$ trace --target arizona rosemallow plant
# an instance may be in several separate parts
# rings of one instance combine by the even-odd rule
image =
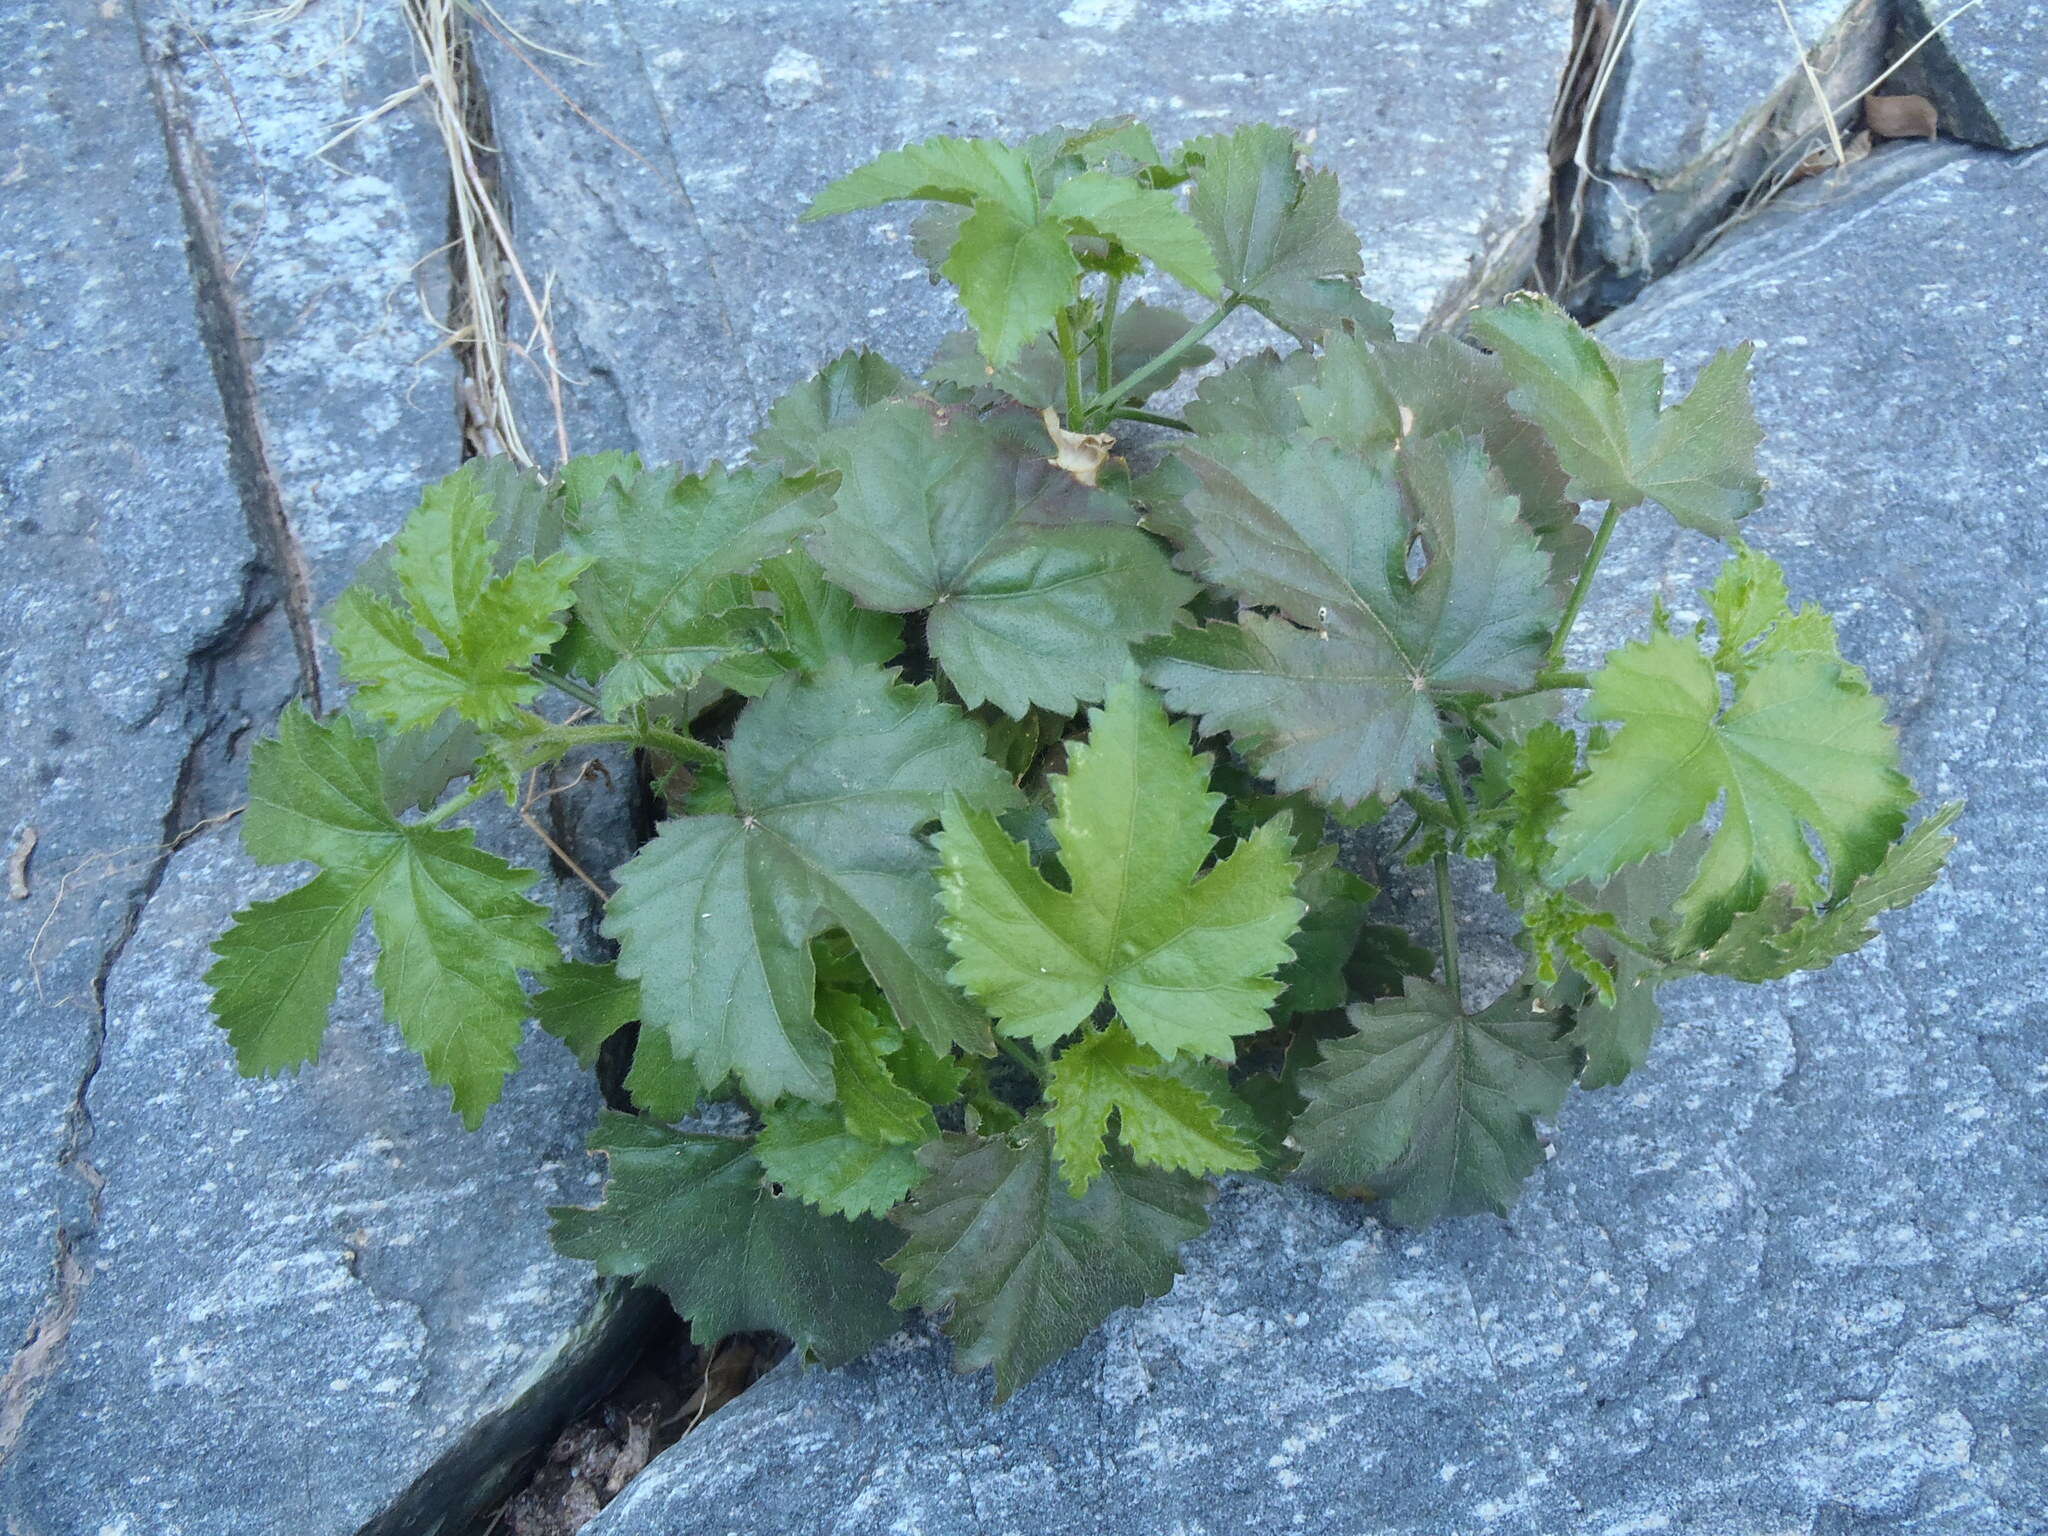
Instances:
[[[853,1359],[923,1307],[1006,1396],[1116,1310],[1166,1291],[1221,1174],[1305,1177],[1408,1224],[1508,1205],[1542,1156],[1537,1127],[1572,1087],[1615,1085],[1645,1063],[1663,981],[1700,972],[1762,982],[1848,954],[1939,874],[1955,805],[1919,821],[1882,703],[1771,560],[1736,539],[1761,497],[1746,348],[1722,353],[1668,406],[1661,362],[1619,359],[1549,302],[1523,294],[1470,321],[1474,340],[1401,341],[1359,288],[1360,242],[1287,131],[1259,125],[1162,151],[1123,119],[1013,144],[940,138],[887,154],[825,188],[808,217],[921,201],[914,243],[971,323],[914,379],[872,352],[849,351],[775,405],[745,467],[690,473],[613,453],[575,459],[548,479],[482,460],[441,482],[330,615],[354,698],[325,720],[295,707],[254,754],[244,837],[257,860],[317,866],[308,884],[245,909],[216,945],[213,1004],[246,1073],[288,1071],[317,1055],[346,953],[367,912],[386,1011],[473,1127],[498,1097],[530,1015],[587,1061],[631,1059],[591,1142],[610,1162],[603,1204],[554,1213],[560,1250],[664,1289],[700,1337],[774,1329],[820,1362]],[[543,764],[634,747],[666,807],[656,835],[619,872],[605,921],[617,961],[564,960],[522,870],[479,848],[455,818]],[[1732,550],[1691,629],[1663,611],[1591,674],[1567,669],[1567,643],[1620,518],[1667,516]],[[1466,995],[1452,897],[1452,860],[1479,860],[1523,923],[1524,975],[1500,997]],[[1440,925],[1416,938],[1382,922],[1334,837],[1376,822],[1383,853],[1433,870]],[[1203,339],[1248,308],[1294,343],[1208,374],[1178,418],[1146,403],[1213,357]],[[1200,300],[1201,320],[1125,292],[1149,267]],[[1141,474],[1111,450],[1132,422],[1174,434]],[[746,1111],[695,1119],[705,1099]]]

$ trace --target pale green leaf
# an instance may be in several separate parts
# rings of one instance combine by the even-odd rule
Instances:
[[[1499,356],[1516,385],[1509,401],[1548,433],[1571,480],[1570,494],[1578,500],[1605,500],[1625,507],[1656,500],[1682,524],[1721,539],[1733,539],[1738,521],[1760,505],[1764,484],[1756,469],[1755,450],[1762,437],[1749,393],[1749,344],[1719,352],[1701,373],[1688,397],[1668,409],[1661,408],[1666,369],[1660,360],[1621,360],[1548,299],[1522,293],[1474,319],[1473,332]]]
[[[1169,275],[1207,297],[1218,297],[1221,291],[1216,259],[1201,229],[1182,208],[1174,192],[1145,188],[1129,178],[1092,170],[1066,180],[1056,189],[1047,211],[1050,217],[1074,222],[1081,232],[1113,240],[1156,264]]]
[[[766,1176],[789,1193],[830,1214],[847,1217],[882,1215],[901,1201],[924,1175],[913,1145],[879,1142],[854,1133],[839,1110],[796,1100],[764,1111],[755,1150]]]
[[[1051,779],[1057,809],[1051,826],[1071,889],[1052,887],[992,814],[950,799],[940,839],[946,936],[958,960],[951,978],[994,1012],[1004,1033],[1048,1045],[1087,1020],[1106,993],[1137,1040],[1162,1054],[1232,1055],[1235,1037],[1265,1029],[1302,905],[1295,897],[1287,831],[1279,822],[1262,828],[1206,873],[1200,871],[1216,844],[1210,825],[1221,797],[1208,791],[1209,759],[1191,752],[1185,725],[1175,725],[1133,679],[1116,686],[1107,705],[1092,712],[1089,741],[1068,746],[1069,773]]]
[[[1026,345],[1053,325],[1060,310],[1073,300],[1081,269],[1062,224],[1030,222],[995,204],[983,204],[961,225],[941,272],[958,287],[961,302],[979,338],[982,353],[993,367],[1002,368],[1013,362]]]
[[[471,1127],[478,1125],[516,1063],[522,1023],[531,1010],[518,973],[552,969],[559,957],[542,908],[521,894],[539,878],[475,847],[471,832],[399,822],[387,808],[375,741],[358,733],[346,716],[322,724],[296,705],[281,717],[278,737],[258,744],[252,760],[244,842],[260,863],[315,862],[324,872],[296,893],[247,908],[213,948],[218,961],[209,973],[216,1016],[235,1046],[241,1070],[251,1075],[292,1069],[317,1055],[338,986],[340,965],[364,913],[370,913],[381,951],[375,972],[387,1012]]]
[[[832,182],[816,196],[802,217],[807,221],[896,201],[927,200],[997,207],[1019,221],[1035,220],[1041,203],[1029,163],[1021,151],[995,140],[969,140],[940,136],[884,154]]]
[[[1166,1060],[1136,1041],[1125,1026],[1116,1024],[1087,1033],[1065,1048],[1054,1061],[1047,1087],[1046,1123],[1052,1130],[1062,1175],[1071,1193],[1080,1197],[1100,1173],[1111,1116],[1116,1117],[1118,1141],[1138,1163],[1200,1175],[1258,1168],[1261,1160],[1256,1146],[1226,1120],[1220,1101],[1175,1075]]]

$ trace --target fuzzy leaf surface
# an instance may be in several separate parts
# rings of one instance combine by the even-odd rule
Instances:
[[[1012,364],[1026,345],[1053,325],[1060,310],[1073,299],[1081,267],[1059,222],[1030,222],[995,204],[982,204],[961,224],[941,273],[958,288],[960,300],[977,334],[983,355],[997,369]]]
[[[594,1263],[600,1273],[660,1287],[705,1345],[736,1332],[766,1330],[789,1336],[805,1359],[833,1366],[853,1360],[895,1331],[898,1322],[888,1303],[890,1279],[880,1266],[890,1247],[890,1229],[874,1219],[844,1220],[821,1213],[790,1194],[775,1196],[764,1185],[760,1163],[744,1140],[688,1134],[615,1112],[603,1113],[589,1143],[610,1165],[602,1205],[554,1208],[553,1240],[558,1252]]]
[[[1445,436],[1411,443],[1399,454],[1356,455],[1325,443],[1246,438],[1213,442],[1182,455],[1200,481],[1184,500],[1174,531],[1204,576],[1258,610],[1229,623],[1181,629],[1146,648],[1148,675],[1177,711],[1201,715],[1205,734],[1230,732],[1255,765],[1285,792],[1306,791],[1327,803],[1351,806],[1375,794],[1389,799],[1411,785],[1438,737],[1437,702],[1443,695],[1501,693],[1531,684],[1560,605],[1543,555],[1475,440]],[[1408,550],[1418,535],[1428,560],[1418,577],[1407,575]]]
[[[1079,1198],[1100,1173],[1112,1114],[1117,1118],[1117,1140],[1138,1163],[1200,1175],[1260,1167],[1260,1152],[1238,1128],[1229,1123],[1219,1100],[1172,1072],[1170,1063],[1136,1041],[1124,1026],[1115,1024],[1077,1039],[1055,1059],[1048,1084],[1046,1122],[1051,1129],[1062,1175],[1070,1192]]]
[[[1098,517],[1103,497],[1033,454],[1018,453],[984,422],[962,419],[941,426],[916,405],[878,406],[828,447],[827,462],[842,475],[833,509],[810,548],[826,573],[867,607],[896,613],[928,608],[926,644],[969,706],[989,701],[1016,718],[1033,704],[1063,714],[1103,695],[1129,667],[1132,642],[1167,631],[1196,585],[1175,570],[1156,542],[1135,527],[1069,519]]]
[[[1041,202],[1029,162],[1020,151],[1000,141],[939,136],[882,155],[832,182],[818,194],[802,217],[807,221],[880,205],[891,201],[922,200],[998,207],[1017,220],[1035,219]]]
[[[1019,798],[1009,780],[981,755],[982,733],[960,710],[939,702],[931,685],[905,686],[878,668],[846,665],[816,679],[786,675],[746,708],[734,728],[727,758],[734,814],[675,816],[621,871],[604,930],[620,943],[619,973],[642,982],[646,1023],[663,1030],[709,1084],[736,1073],[751,1098],[768,1104],[787,1094],[823,1103],[833,1097],[830,1038],[815,1018],[812,938],[832,927],[848,933],[899,1019],[936,1050],[989,1048],[987,1021],[944,977],[950,960],[937,929],[932,852],[915,834],[937,815],[948,794],[985,808],[1006,809]]]
[[[620,976],[610,962],[564,961],[549,973],[547,984],[534,1000],[534,1011],[541,1026],[569,1046],[582,1066],[593,1068],[604,1041],[641,1018],[641,996],[638,982]],[[651,1028],[640,1030],[624,1084],[634,1105],[658,1120],[674,1122],[689,1114],[705,1095],[693,1068],[675,1056],[665,1033]]]
[[[1722,351],[1706,366],[1685,399],[1667,409],[1661,406],[1666,373],[1663,361],[1620,359],[1550,300],[1523,293],[1474,319],[1473,332],[1498,356],[1516,385],[1509,401],[1548,433],[1571,480],[1570,494],[1578,500],[1605,500],[1625,507],[1655,500],[1683,525],[1724,540],[1734,538],[1739,520],[1760,505],[1764,488],[1754,454],[1763,434],[1755,418],[1749,380],[1750,344]]]
[[[1294,1124],[1305,1176],[1333,1190],[1368,1190],[1384,1199],[1391,1220],[1418,1227],[1444,1216],[1488,1209],[1505,1213],[1542,1156],[1532,1117],[1555,1113],[1571,1083],[1576,1063],[1572,1047],[1558,1038],[1558,1019],[1533,1010],[1528,995],[1512,991],[1475,1016],[1462,1014],[1450,993],[1433,982],[1410,978],[1404,998],[1350,1009],[1353,1033],[1325,1043],[1322,1062],[1300,1076],[1307,1107]]]
[[[1758,909],[1741,914],[1698,964],[1705,971],[1751,981],[1773,980],[1803,969],[1819,969],[1876,938],[1875,919],[1884,912],[1905,907],[1932,886],[1939,877],[1956,840],[1947,831],[1963,809],[1963,802],[1951,802],[1938,809],[1887,851],[1875,870],[1857,880],[1845,896],[1818,913],[1791,888],[1774,890]]]
[[[1180,1269],[1179,1246],[1207,1230],[1209,1186],[1187,1174],[1141,1168],[1114,1152],[1082,1197],[1071,1195],[1058,1175],[1052,1132],[1035,1119],[1008,1134],[987,1138],[951,1133],[919,1153],[929,1177],[892,1216],[908,1239],[887,1266],[901,1277],[895,1304],[951,1311],[943,1327],[955,1345],[955,1365],[963,1372],[993,1365],[1000,1403],[1116,1311],[1166,1293]]]
[[[1056,808],[1051,827],[1071,889],[1049,884],[994,816],[957,798],[948,801],[940,843],[945,934],[958,960],[951,978],[990,1009],[1004,1033],[1047,1046],[1087,1020],[1106,993],[1135,1038],[1161,1055],[1233,1055],[1235,1037],[1265,1029],[1303,904],[1294,895],[1289,831],[1277,821],[1262,828],[1206,873],[1199,872],[1216,844],[1210,827],[1222,797],[1208,790],[1210,759],[1191,752],[1185,725],[1174,725],[1140,684],[1130,678],[1113,689],[1109,703],[1091,713],[1090,740],[1069,745],[1069,773],[1051,779]]]
[[[217,960],[208,974],[216,1017],[235,1047],[239,1067],[247,1076],[287,1071],[316,1058],[339,982],[340,966],[365,911],[371,915],[381,953],[374,972],[387,1013],[472,1129],[501,1094],[504,1077],[515,1067],[522,1023],[531,1011],[518,971],[546,971],[559,957],[542,908],[522,894],[539,878],[475,847],[470,831],[400,823],[387,807],[375,744],[342,715],[322,724],[295,705],[280,718],[278,736],[255,747],[242,835],[252,856],[266,864],[313,861],[322,873],[293,893],[245,908],[213,947]]]
[[[1172,191],[1145,188],[1129,178],[1092,170],[1064,181],[1052,195],[1048,215],[1081,225],[1081,231],[1110,239],[1157,264],[1165,273],[1211,299],[1220,295],[1221,289],[1216,259],[1201,228],[1183,209]]]
[[[778,637],[771,618],[748,601],[748,588],[730,578],[787,549],[827,506],[818,482],[753,468],[731,473],[716,465],[703,475],[683,475],[669,468],[609,477],[568,504],[569,545],[587,564],[576,586],[577,616],[613,659],[601,682],[605,711],[614,716],[640,700],[690,686],[708,667],[737,653],[762,651]]]
[[[1256,123],[1227,134],[1189,140],[1183,151],[1195,174],[1189,212],[1212,246],[1222,286],[1307,342],[1347,324],[1375,334],[1389,333],[1386,310],[1359,297],[1354,282],[1363,270],[1358,237],[1339,213],[1337,179],[1328,172],[1303,173],[1297,164],[1299,149],[1292,132]]]
[[[819,444],[828,432],[846,426],[871,406],[912,393],[912,383],[882,355],[863,349],[847,349],[810,379],[793,387],[770,408],[767,421],[753,441],[756,462],[791,474],[817,469]]]
[[[1838,658],[1799,651],[1769,655],[1740,679],[1725,710],[1715,662],[1694,642],[1658,628],[1648,639],[1616,649],[1593,679],[1585,717],[1620,724],[1608,743],[1591,755],[1587,776],[1564,794],[1565,809],[1552,834],[1551,884],[1603,880],[1630,863],[1664,850],[1722,799],[1722,817],[1693,882],[1678,902],[1683,948],[1704,948],[1719,939],[1736,915],[1759,906],[1773,889],[1784,885],[1809,907],[1847,892],[1853,881],[1877,868],[1902,828],[1915,794],[1898,765],[1895,733],[1884,721],[1884,706]],[[1809,828],[1828,857],[1827,879],[1806,842]]]
[[[899,1203],[924,1174],[913,1146],[875,1141],[855,1133],[838,1110],[797,1100],[764,1111],[755,1151],[766,1177],[791,1194],[829,1214],[845,1217],[880,1216]]]
[[[430,487],[395,541],[385,575],[396,588],[396,602],[360,580],[335,604],[330,622],[347,674],[359,683],[353,706],[404,731],[430,725],[450,709],[480,726],[500,725],[539,694],[539,685],[521,668],[560,639],[580,561],[564,552],[519,561],[501,573],[493,567],[498,545],[491,532],[498,511],[480,475],[456,475]]]

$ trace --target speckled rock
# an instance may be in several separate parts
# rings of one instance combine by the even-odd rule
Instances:
[[[195,659],[246,624],[256,598],[253,548],[228,466],[227,428],[189,296],[180,215],[126,12],[70,7],[62,15],[17,6],[0,12],[0,51],[11,62],[0,104],[5,183],[0,206],[0,502],[0,858],[21,857],[25,899],[0,898],[0,1322],[0,1348],[10,1358],[55,1321],[61,1234],[90,1225],[91,1185],[67,1166],[78,1149],[73,1104],[97,1047],[96,981],[150,878],[188,754],[209,723],[204,700],[194,698]],[[0,1446],[5,1442],[19,1372],[0,1398]]]
[[[801,1530],[900,1536],[1261,1531],[1844,1533],[2022,1536],[2048,1502],[2048,1216],[2045,1212],[2048,935],[2043,929],[2048,737],[2037,702],[2048,687],[2048,541],[2033,492],[2048,445],[2048,404],[2035,360],[2048,336],[2048,159],[1908,148],[1870,161],[1848,199],[1770,214],[1607,324],[1621,350],[1672,355],[1689,375],[1717,345],[1756,336],[1771,500],[1750,531],[1788,565],[1795,591],[1842,612],[1846,645],[1895,699],[1910,768],[1930,795],[1972,797],[1949,878],[1865,951],[1825,972],[1755,989],[1698,980],[1666,992],[1666,1027],[1645,1073],[1566,1105],[1552,1158],[1510,1220],[1470,1219],[1410,1235],[1300,1188],[1233,1187],[1172,1295],[1109,1327],[998,1411],[983,1380],[951,1377],[943,1348],[915,1333],[841,1374],[780,1372],[667,1453],[588,1529],[589,1536],[745,1536]],[[1639,631],[1655,592],[1688,605],[1715,552],[1647,515],[1610,558],[1589,640]],[[1891,306],[1842,303],[1843,293],[1899,295]]]
[[[145,0],[139,7],[171,144],[190,169],[203,275],[231,317],[239,345],[228,348],[264,490],[287,528],[311,610],[329,603],[364,557],[393,534],[417,499],[420,484],[457,468],[462,456],[454,365],[437,322],[448,313],[448,261],[436,254],[448,239],[449,193],[446,161],[421,97],[379,110],[419,80],[420,64],[401,6],[310,6],[283,24],[241,0]]]
[[[282,892],[293,878],[251,865],[228,831],[196,839],[175,857],[107,986],[107,1043],[87,1098],[104,1195],[101,1222],[80,1253],[90,1272],[59,1370],[0,1477],[0,1524],[40,1536],[107,1530],[164,1536],[351,1536],[380,1517],[392,1535],[460,1530],[523,1456],[545,1442],[570,1404],[615,1369],[621,1299],[548,1246],[546,1204],[591,1197],[594,1170],[581,1141],[596,1107],[595,1087],[557,1043],[537,1034],[524,1046],[524,1065],[478,1135],[469,1136],[377,1007],[367,943],[346,968],[342,1003],[319,1060],[293,1080],[249,1081],[237,1076],[225,1037],[210,1022],[202,980],[211,939],[243,900]]]
[[[594,0],[521,18],[535,41],[590,62],[588,69],[527,50],[619,143],[610,140],[503,47],[480,47],[522,255],[537,287],[548,277],[571,395],[570,440],[579,451],[627,446],[687,461],[740,452],[775,396],[848,345],[872,342],[914,369],[958,318],[911,252],[905,208],[799,227],[801,208],[830,178],[884,150],[937,133],[1015,135],[1125,112],[1145,117],[1165,142],[1260,118],[1313,134],[1315,156],[1343,174],[1346,212],[1363,233],[1367,291],[1391,305],[1406,328],[1516,282],[1529,261],[1547,200],[1546,124],[1568,49],[1572,6],[1564,0],[1477,0],[1454,7],[1410,0],[1355,7],[1248,0],[1161,5],[1122,0],[873,0],[837,7],[781,0],[735,8],[682,0]],[[528,370],[523,409],[532,424],[548,407]]]
[[[1618,9],[1617,27],[1629,22],[1592,138],[1579,263],[1583,269],[1610,268],[1595,298],[1620,299],[1682,258],[1759,181],[1776,179],[1826,140],[1820,109],[1778,0],[1650,0]],[[1878,75],[1891,11],[1882,0],[1791,0],[1785,8],[1830,103],[1846,102]],[[1851,108],[1839,121],[1851,130],[1859,113]]]
[[[1947,133],[1982,144],[2018,150],[2048,142],[2048,5],[2035,0],[1988,0],[1953,17],[1957,7],[1920,0],[1901,0],[1901,24],[1906,36],[1915,38],[1943,23],[1938,34],[1918,56],[1923,82],[1937,103]]]

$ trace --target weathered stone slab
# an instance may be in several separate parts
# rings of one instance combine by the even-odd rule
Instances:
[[[1950,878],[1857,957],[1763,989],[1694,981],[1666,993],[1666,1027],[1647,1070],[1616,1090],[1575,1097],[1560,1119],[1555,1154],[1510,1220],[1468,1219],[1415,1236],[1298,1188],[1234,1187],[1171,1296],[1111,1326],[998,1411],[984,1381],[951,1378],[943,1349],[914,1334],[841,1374],[780,1372],[668,1452],[589,1529],[591,1536],[735,1536],[826,1529],[854,1533],[1367,1530],[1386,1533],[1700,1530],[1751,1536],[1794,1530],[2021,1536],[2048,1506],[2048,1321],[2042,1063],[2048,1052],[2048,937],[2042,919],[2048,731],[2035,704],[2048,688],[2048,544],[2034,492],[2048,439],[2048,404],[2033,356],[2048,307],[2048,159],[1913,148],[1874,157],[1848,197],[1759,219],[1607,325],[1623,351],[1673,354],[1687,375],[1718,346],[1754,336],[1772,497],[1752,533],[1788,564],[1795,591],[1843,614],[1846,645],[1896,700],[1910,769],[1931,796],[1970,795]],[[1640,632],[1655,592],[1688,607],[1716,551],[1649,518],[1609,556],[1593,639]]]
[[[16,6],[0,14],[0,50],[11,63],[0,101],[0,318],[0,614],[0,859],[35,843],[19,873],[30,895],[0,902],[0,1347],[9,1357],[56,1322],[60,1234],[90,1227],[91,1185],[70,1163],[82,1148],[73,1102],[97,1052],[96,983],[153,871],[186,757],[208,723],[199,680],[208,648],[246,623],[256,603],[254,553],[228,467],[227,429],[188,293],[182,224],[126,12],[70,7],[60,14]],[[22,1359],[0,1402],[0,1448],[35,1361]]]
[[[785,0],[734,8],[683,0],[606,0],[522,17],[534,41],[591,62],[586,69],[528,50],[567,94],[631,149],[611,142],[520,60],[488,39],[480,45],[521,253],[536,287],[548,278],[572,394],[571,441],[578,450],[625,447],[688,461],[741,452],[768,402],[849,344],[874,343],[914,369],[958,318],[910,251],[906,208],[799,227],[801,208],[830,178],[884,150],[937,133],[1016,135],[1126,112],[1141,115],[1167,143],[1255,119],[1277,120],[1314,136],[1315,156],[1344,176],[1346,212],[1363,234],[1368,288],[1409,327],[1520,280],[1547,205],[1547,120],[1569,47],[1571,5],[1482,0],[1452,8],[1411,0],[1356,7],[1254,3],[1154,6],[1122,0],[978,0],[832,8]],[[527,421],[547,410],[528,374]]]
[[[1612,268],[1596,297],[1621,298],[1683,257],[1755,183],[1786,173],[1812,149],[1826,146],[1823,114],[1801,62],[1802,49],[1831,105],[1847,102],[1879,73],[1891,12],[1880,0],[1791,0],[1783,14],[1775,0],[1647,0],[1615,9],[1619,55],[1594,130],[1579,263],[1583,269]],[[1861,113],[1852,107],[1837,120],[1847,134]]]
[[[329,603],[362,559],[396,531],[423,483],[455,469],[462,456],[454,364],[438,325],[448,313],[448,169],[422,96],[386,105],[419,83],[421,64],[401,6],[312,6],[281,21],[240,0],[144,0],[143,31],[172,146],[186,168],[205,276],[232,317],[234,378],[271,513],[282,519],[309,609]]]
[[[287,889],[294,877],[252,865],[228,830],[193,841],[173,861],[107,986],[106,1046],[87,1099],[104,1190],[102,1219],[81,1255],[92,1271],[57,1374],[0,1481],[0,1512],[13,1530],[48,1534],[121,1529],[167,1536],[289,1531],[295,1536],[350,1536],[381,1515],[394,1533],[456,1529],[553,1430],[569,1403],[615,1368],[619,1297],[548,1247],[545,1206],[591,1196],[594,1170],[581,1145],[598,1096],[560,1044],[537,1034],[524,1047],[525,1067],[473,1137],[379,1011],[366,943],[346,967],[341,1008],[318,1061],[292,1080],[246,1081],[206,1010],[207,946],[238,904]],[[452,1455],[462,1475],[443,1473],[408,1503],[408,1490]]]
[[[2034,0],[1988,0],[1949,19],[1958,7],[1919,0],[1901,0],[1901,29],[1908,39],[1916,38],[1946,22],[1916,58],[1922,82],[1938,105],[1946,133],[1981,144],[2017,150],[2048,143],[2048,5]]]

